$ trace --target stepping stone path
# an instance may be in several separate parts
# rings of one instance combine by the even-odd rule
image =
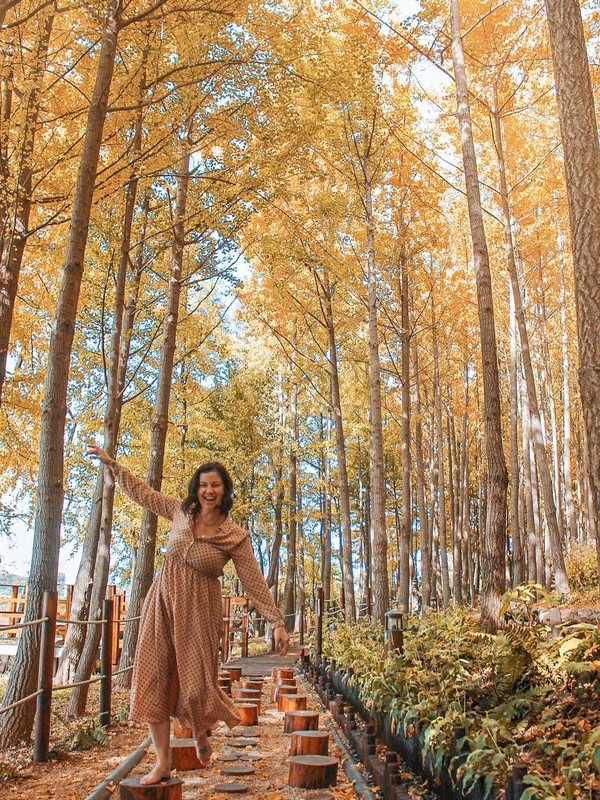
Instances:
[[[231,678],[232,693],[246,680],[261,683],[259,725],[240,726],[230,731],[224,724],[216,725],[209,740],[213,750],[213,757],[208,767],[191,770],[173,769],[172,779],[184,781],[176,787],[174,795],[166,794],[160,789],[155,797],[166,800],[224,800],[233,794],[242,794],[248,800],[334,800],[334,792],[329,787],[336,784],[335,795],[350,798],[356,795],[338,760],[342,754],[330,736],[327,755],[291,755],[292,733],[306,729],[319,730],[321,734],[309,734],[304,740],[327,740],[326,711],[315,702],[313,694],[307,698],[307,711],[278,711],[278,700],[273,698],[274,688],[286,685],[290,694],[306,694],[307,684],[289,667],[281,674],[270,668],[266,659],[260,676],[256,665],[244,666],[243,674],[234,668],[226,668]],[[138,789],[140,777],[149,771],[153,752],[128,777],[134,792]],[[299,785],[307,781],[305,789],[290,785],[290,781]],[[142,795],[128,795],[133,800],[142,800]],[[297,741],[292,752],[299,753]],[[308,763],[309,774],[302,774]],[[116,791],[115,799],[123,800]],[[290,686],[295,677],[297,686]],[[284,732],[284,723],[290,732]]]

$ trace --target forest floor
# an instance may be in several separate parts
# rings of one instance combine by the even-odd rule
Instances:
[[[0,753],[0,785],[3,798],[27,800],[84,800],[146,739],[147,726],[130,722],[126,718],[128,706],[128,691],[116,690],[113,696],[113,723],[108,732],[97,728],[94,716],[68,722],[64,717],[66,699],[60,691],[55,698],[51,738],[51,759],[46,764],[32,764],[32,744]],[[283,716],[271,702],[269,680],[263,691],[263,704],[255,743],[242,748],[233,746],[232,734],[225,726],[215,728],[211,739],[214,755],[208,768],[174,774],[183,780],[183,800],[207,799],[222,800],[229,796],[216,790],[217,785],[232,780],[221,771],[225,766],[249,764],[255,767],[255,774],[233,780],[242,781],[249,787],[243,796],[251,800],[352,800],[357,796],[341,765],[338,769],[337,785],[328,789],[310,790],[292,788],[287,784],[290,737],[283,733]],[[127,777],[134,778],[146,773],[154,762],[151,750]],[[309,694],[308,707],[320,711],[320,726],[323,730],[327,716],[316,697]],[[422,797],[426,794],[417,782],[407,787],[408,796]],[[330,736],[329,755],[342,758],[343,754]],[[244,673],[259,674],[258,661],[251,659],[252,669],[244,668]],[[238,756],[235,761],[223,761],[220,756]],[[91,706],[96,698],[91,697]]]

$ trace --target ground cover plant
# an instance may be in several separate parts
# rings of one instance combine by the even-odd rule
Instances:
[[[370,620],[328,629],[324,651],[346,675],[348,684],[357,688],[361,701],[372,712],[388,712],[393,728],[407,737],[417,732],[438,776],[446,754],[460,752],[453,760],[450,769],[459,788],[468,793],[483,776],[486,796],[506,785],[507,774],[515,763],[526,763],[528,771],[523,799],[600,798],[600,626],[581,622],[562,625],[559,637],[553,638],[550,627],[538,621],[533,607],[541,587],[530,585],[519,587],[505,595],[506,627],[493,636],[479,631],[476,613],[463,608],[406,619],[403,652],[385,655],[383,627]]]

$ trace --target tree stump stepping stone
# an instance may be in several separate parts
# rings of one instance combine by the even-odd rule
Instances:
[[[224,734],[226,738],[242,738],[240,737],[252,738],[254,739],[260,737],[261,732],[252,727],[235,726],[237,727],[233,730],[229,730]]]
[[[171,752],[171,764],[173,769],[184,771],[200,769],[205,767],[198,758],[195,745],[193,738],[171,738],[170,744]]]
[[[236,712],[240,715],[241,724],[248,726],[258,725],[259,707],[256,702],[244,702],[242,703],[235,703]]]
[[[259,743],[257,738],[247,738],[241,737],[231,740],[229,743],[230,746],[243,748],[244,747],[250,747],[255,746]]]
[[[141,775],[137,777],[125,779],[119,783],[120,800],[181,800],[183,782],[180,778],[170,777],[155,784],[142,785],[139,783]]]
[[[180,739],[188,739],[193,738],[193,730],[189,725],[181,723],[179,720],[175,719],[173,725],[173,734],[175,738]]]
[[[251,689],[255,690],[262,691],[263,685],[262,681],[246,679],[242,679],[240,683],[242,689]]]
[[[254,752],[246,752],[248,753],[243,753],[239,755],[239,760],[246,761],[255,761],[264,759],[265,757],[264,753]]]
[[[296,686],[285,685],[281,684],[275,684],[273,687],[272,698],[274,702],[278,700],[279,696],[283,694],[294,694],[298,692]]]
[[[284,718],[284,733],[291,733],[302,730],[317,730],[319,723],[319,711],[306,710],[304,711],[286,711]]]
[[[224,667],[220,670],[222,676],[228,674],[233,682],[241,680],[242,671],[242,667]]]
[[[326,731],[311,730],[307,731],[297,731],[292,733],[291,737],[290,752],[290,756],[301,755],[328,755],[329,733]]]
[[[321,755],[297,755],[289,758],[289,773],[288,782],[291,787],[310,789],[320,789],[336,785],[338,764],[338,759]]]
[[[226,775],[233,776],[237,776],[250,775],[256,773],[256,768],[247,762],[246,764],[235,765],[231,766],[225,766],[220,769],[221,773]]]
[[[280,668],[278,673],[280,678],[293,678],[294,676],[294,670],[291,668]]]
[[[306,710],[307,704],[307,696],[300,694],[286,694],[288,693],[278,695],[277,702],[277,708],[279,712],[293,711]]]
[[[217,761],[225,762],[229,762],[236,761],[240,760],[240,755],[233,753],[228,753],[224,754],[221,754],[215,757]]]
[[[248,785],[240,782],[226,782],[224,783],[218,783],[213,786],[213,793],[244,793],[248,791]]]

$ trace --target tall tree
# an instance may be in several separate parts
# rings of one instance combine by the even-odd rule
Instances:
[[[596,529],[600,502],[600,412],[597,405],[600,392],[600,331],[597,322],[600,317],[600,152],[597,122],[579,0],[546,0],[560,127],[563,146],[571,230],[579,347],[579,382],[589,458],[589,479]],[[596,535],[597,560],[600,566],[600,536]]]
[[[497,350],[492,285],[487,242],[483,219],[479,181],[472,129],[468,88],[460,26],[459,0],[450,0],[452,40],[452,55],[456,88],[458,119],[460,130],[464,173],[476,279],[481,353],[487,468],[487,504],[485,533],[482,543],[482,572],[481,627],[488,632],[496,632],[499,620],[500,599],[505,587],[506,518],[506,503],[508,479],[503,447]]]
[[[121,22],[121,0],[110,0],[107,7],[95,83],[87,118],[86,132],[81,156],[57,306],[51,333],[42,414],[42,426],[40,436],[37,502],[26,620],[38,619],[41,615],[44,590],[56,590],[63,497],[64,436],[66,413],[66,401],[71,351],[83,272],[87,235],[98,162],[114,67],[118,35]],[[36,679],[36,661],[34,656],[39,650],[39,627],[24,628],[3,702],[6,706],[33,692]],[[34,715],[33,705],[29,703],[4,713],[0,720],[0,748],[9,747],[31,732]]]

